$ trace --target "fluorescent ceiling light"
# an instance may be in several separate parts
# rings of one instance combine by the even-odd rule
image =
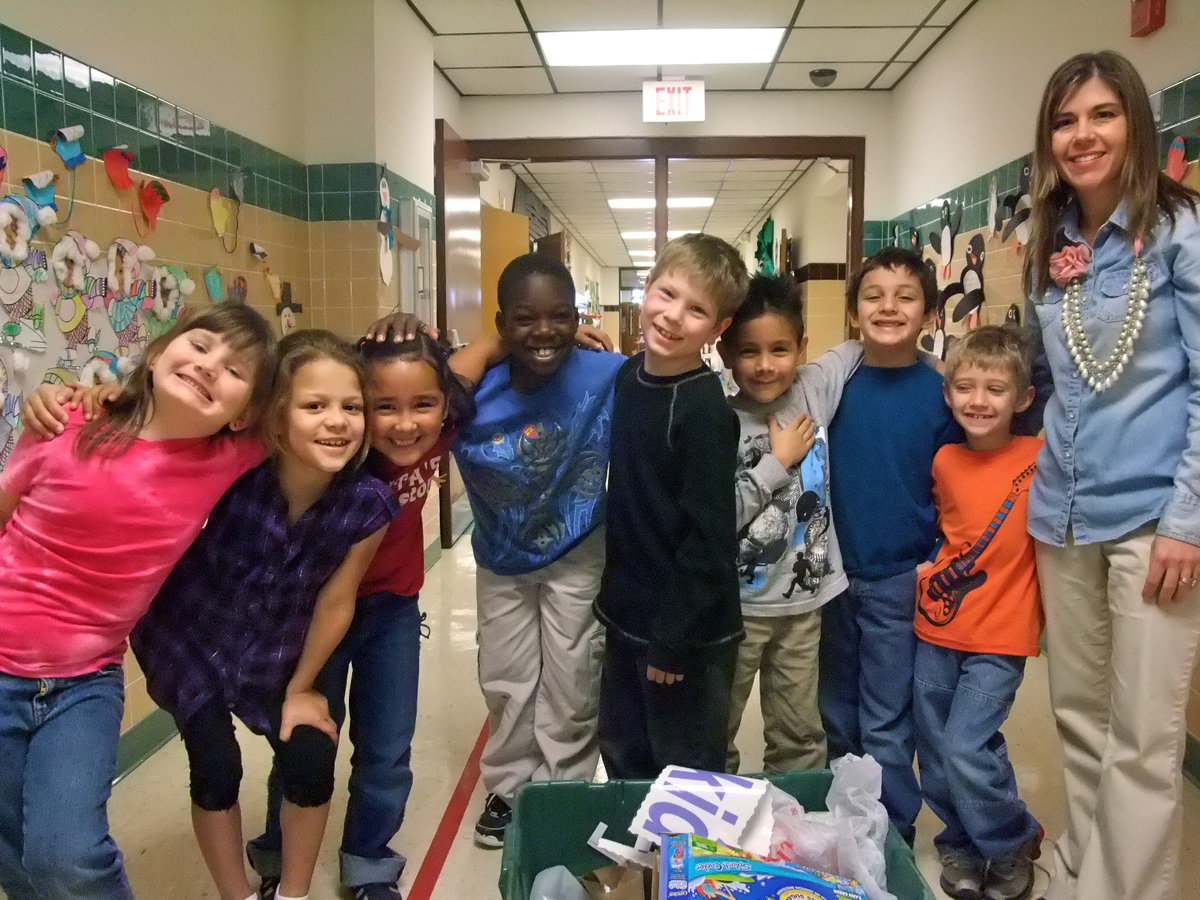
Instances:
[[[612,198],[607,201],[611,209],[654,209],[657,202],[652,198]],[[714,197],[669,197],[667,203],[668,208],[707,208],[712,206],[714,202]]]
[[[656,255],[656,251],[650,250],[632,250],[627,252],[630,257],[648,257],[652,260]]]
[[[710,29],[662,29],[550,32],[538,33],[537,37],[548,65],[565,67],[592,66],[703,65],[715,64],[768,63],[773,60],[784,34],[784,28],[714,28]]]
[[[655,231],[626,231],[621,233],[621,237],[627,240],[651,240],[655,238]],[[681,236],[689,232],[682,230],[669,230],[667,234],[668,239],[673,239]]]

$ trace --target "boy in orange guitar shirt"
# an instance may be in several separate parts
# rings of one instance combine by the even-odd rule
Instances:
[[[1020,798],[1001,730],[1022,679],[1026,657],[1036,656],[1043,619],[1037,583],[1033,540],[1026,531],[1028,490],[1042,440],[1011,434],[1013,415],[1026,409],[1033,399],[1028,351],[1019,331],[987,325],[969,333],[952,348],[946,366],[944,396],[955,418],[965,431],[967,443],[943,445],[933,460],[934,496],[944,542],[933,564],[919,571],[915,628],[918,639],[914,675],[914,713],[923,797],[946,827],[935,839],[942,866],[941,885],[950,896],[964,900],[1024,900],[1033,887],[1032,859],[1038,855],[1041,829]]]

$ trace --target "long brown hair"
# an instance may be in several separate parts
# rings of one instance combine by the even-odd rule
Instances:
[[[266,419],[268,424],[267,439],[273,453],[282,452],[285,444],[281,434],[286,428],[286,419],[291,403],[291,395],[296,374],[305,365],[327,359],[345,366],[355,374],[363,400],[364,433],[359,449],[346,468],[351,471],[363,462],[370,448],[369,434],[366,429],[366,410],[369,399],[369,386],[364,361],[350,344],[329,331],[321,329],[303,329],[284,337],[278,344],[279,362],[273,397]]]
[[[1114,93],[1122,105],[1128,129],[1125,161],[1121,173],[1121,196],[1128,210],[1128,229],[1133,238],[1148,242],[1161,214],[1174,226],[1176,211],[1186,205],[1195,212],[1198,195],[1158,171],[1158,144],[1153,115],[1144,82],[1127,58],[1111,50],[1075,55],[1058,67],[1046,85],[1038,115],[1030,186],[1031,204],[1031,235],[1023,269],[1023,285],[1027,296],[1039,297],[1047,291],[1049,262],[1061,216],[1074,192],[1060,177],[1052,152],[1052,138],[1060,107],[1073,92],[1092,77],[1100,78]]]
[[[277,356],[276,341],[270,326],[263,317],[251,308],[241,304],[225,303],[179,320],[171,329],[153,341],[125,384],[121,392],[107,407],[106,414],[86,424],[81,430],[75,445],[76,455],[82,459],[94,453],[104,457],[117,457],[127,450],[145,425],[151,410],[153,385],[151,365],[171,342],[188,331],[202,329],[219,335],[239,352],[251,351],[257,358],[251,393],[247,409],[249,430],[255,430],[270,397],[275,374]]]

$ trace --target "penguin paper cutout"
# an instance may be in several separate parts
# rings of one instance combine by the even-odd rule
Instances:
[[[1030,219],[1032,202],[1030,192],[1031,164],[1027,158],[1022,164],[1022,170],[1017,193],[1007,195],[1004,199],[1003,204],[1008,213],[1008,219],[1004,226],[1001,237],[1002,241],[1006,243],[1015,236],[1018,252],[1026,245],[1030,237],[1031,225]]]
[[[985,253],[983,235],[978,233],[971,237],[966,254],[966,262],[958,282],[946,286],[942,293],[942,301],[944,306],[952,297],[961,296],[953,311],[952,321],[957,323],[965,320],[967,329],[972,330],[980,324],[980,314],[985,303],[983,276],[983,268]]]
[[[924,351],[933,355],[937,358],[944,360],[951,344],[956,339],[946,334],[946,318],[945,313],[946,297],[943,291],[938,297],[933,313],[933,318],[929,331],[922,335],[919,341],[919,345]],[[932,278],[936,281],[937,264],[929,258],[925,258],[924,263]]]
[[[99,255],[99,247],[78,232],[71,230],[58,241],[52,251],[50,265],[58,285],[58,293],[55,302],[55,321],[67,341],[59,361],[59,367],[76,373],[80,366],[75,349],[84,344],[94,347],[98,337],[91,329],[89,311],[103,304],[104,280],[94,273],[94,263]]]
[[[987,221],[993,237],[999,237],[1003,227],[1003,219],[999,202],[996,179],[994,175],[990,180],[987,213]]]
[[[1017,304],[1013,303],[1009,307],[1005,315],[1005,324],[1018,327],[1021,325],[1021,311]]]
[[[962,215],[962,207],[955,204],[953,210],[949,201],[943,201],[942,205],[940,226],[937,231],[930,232],[929,236],[931,245],[935,253],[939,254],[941,263],[940,267],[941,277],[945,279],[950,277],[953,255],[954,241],[961,227]]]
[[[44,331],[44,309],[42,304],[35,299],[35,285],[43,283],[47,280],[46,255],[43,250],[33,250],[28,252],[23,263],[11,266],[0,267],[0,308],[3,312],[3,317],[0,321],[0,345],[21,349],[34,353],[43,353],[48,348]]]

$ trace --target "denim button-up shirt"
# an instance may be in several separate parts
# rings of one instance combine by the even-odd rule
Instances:
[[[1200,222],[1190,209],[1177,210],[1174,229],[1164,217],[1144,249],[1151,294],[1142,329],[1123,374],[1103,393],[1092,392],[1069,357],[1062,318],[1064,291],[1052,282],[1043,298],[1030,298],[1028,322],[1040,325],[1038,332],[1053,378],[1053,391],[1045,410],[1046,440],[1029,496],[1029,531],[1036,539],[1062,547],[1069,532],[1078,544],[1115,540],[1156,519],[1158,534],[1200,545]],[[1091,264],[1082,286],[1085,329],[1097,359],[1104,360],[1116,342],[1125,314],[1133,257],[1126,210],[1121,206],[1096,234]],[[1083,243],[1074,204],[1065,213],[1061,225],[1069,242]]]

